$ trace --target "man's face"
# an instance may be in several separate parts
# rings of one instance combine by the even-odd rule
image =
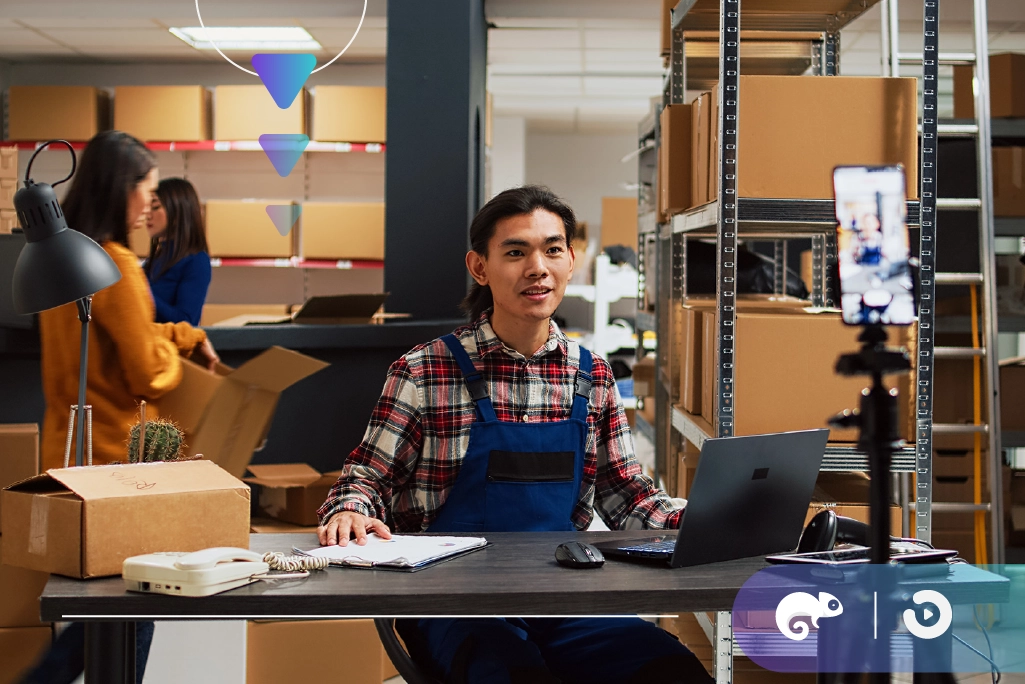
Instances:
[[[475,280],[482,285],[490,285],[495,303],[495,311],[519,319],[546,320],[553,314],[563,298],[568,280],[572,275],[575,257],[571,247],[567,244],[564,224],[559,216],[544,210],[537,210],[531,214],[515,216],[500,220],[488,246],[487,258],[482,258],[473,251],[467,257],[467,263]]]

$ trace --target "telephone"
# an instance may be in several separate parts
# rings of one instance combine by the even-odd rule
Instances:
[[[152,553],[128,558],[123,563],[123,576],[127,590],[185,596],[209,596],[254,582],[269,571],[270,567],[260,554],[246,549],[225,547],[217,547],[191,553],[175,552]]]

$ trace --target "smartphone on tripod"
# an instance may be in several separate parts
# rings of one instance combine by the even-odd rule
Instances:
[[[905,173],[901,165],[889,166],[842,166],[834,168],[833,177],[837,226],[837,249],[843,322],[852,325],[910,325],[915,321],[916,310],[906,215]]]

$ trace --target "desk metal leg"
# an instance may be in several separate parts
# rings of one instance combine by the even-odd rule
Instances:
[[[136,684],[135,656],[136,652],[135,635],[135,624],[127,622],[86,622],[85,627],[85,684]]]
[[[732,684],[733,678],[732,672],[733,660],[733,642],[732,613],[727,611],[716,612],[712,641],[713,651],[713,662],[716,684]]]

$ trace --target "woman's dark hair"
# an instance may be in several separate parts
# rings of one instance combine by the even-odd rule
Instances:
[[[167,178],[160,182],[157,189],[157,196],[167,215],[167,224],[165,232],[161,235],[151,239],[149,256],[143,268],[149,277],[153,265],[159,263],[159,272],[151,275],[157,278],[183,258],[190,255],[208,251],[201,203],[193,185],[187,180],[180,178]]]
[[[120,131],[106,131],[96,135],[90,140],[78,161],[78,167],[62,206],[68,225],[98,242],[114,241],[128,247],[127,205],[129,195],[157,164],[155,155],[136,138]]]
[[[546,187],[537,185],[526,185],[521,187],[505,190],[494,197],[481,208],[471,222],[470,231],[471,249],[483,257],[487,257],[488,246],[496,230],[497,223],[504,219],[516,216],[532,214],[535,210],[544,210],[556,215],[562,220],[565,230],[567,245],[572,242],[576,234],[576,219],[573,211],[565,202]],[[477,320],[485,311],[493,306],[493,297],[490,286],[482,286],[474,281],[469,292],[461,304],[461,308],[468,316],[471,322]]]

